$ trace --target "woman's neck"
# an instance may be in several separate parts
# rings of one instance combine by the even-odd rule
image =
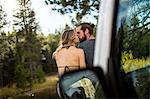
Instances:
[[[63,45],[63,48],[67,48],[73,46],[75,47],[77,45],[74,43],[70,44],[67,44]]]

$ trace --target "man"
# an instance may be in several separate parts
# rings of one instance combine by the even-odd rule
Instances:
[[[76,35],[79,37],[80,43],[78,46],[78,47],[83,49],[85,54],[85,60],[87,68],[89,68],[93,66],[94,51],[95,45],[95,36],[94,38],[93,33],[94,25],[89,23],[82,23],[78,25],[77,24],[76,31]]]

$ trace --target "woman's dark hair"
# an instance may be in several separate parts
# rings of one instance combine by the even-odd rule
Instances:
[[[81,26],[81,31],[82,29],[84,33],[86,29],[88,29],[91,36],[92,34],[93,36],[93,30],[95,26],[94,24],[85,22],[83,23],[81,23],[77,25],[77,27]]]

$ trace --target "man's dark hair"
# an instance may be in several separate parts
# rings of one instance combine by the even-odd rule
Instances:
[[[83,22],[85,23],[81,23],[77,25],[78,26],[76,27],[81,26],[81,31],[82,29],[84,33],[86,29],[88,29],[91,36],[92,34],[93,36],[93,30],[95,26],[94,24]]]

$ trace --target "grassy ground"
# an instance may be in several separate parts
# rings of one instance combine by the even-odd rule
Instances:
[[[11,98],[9,99],[13,98],[11,99],[16,98],[31,98],[31,97],[36,99],[40,98],[38,99],[45,98],[57,98],[56,87],[56,86],[58,79],[58,75],[56,74],[51,75],[46,77],[46,82],[42,83],[43,84],[38,84],[34,85],[32,89],[31,90],[23,91],[20,90],[13,86],[14,87],[8,88],[9,87],[1,88],[0,91],[0,97],[2,97],[6,96]]]

